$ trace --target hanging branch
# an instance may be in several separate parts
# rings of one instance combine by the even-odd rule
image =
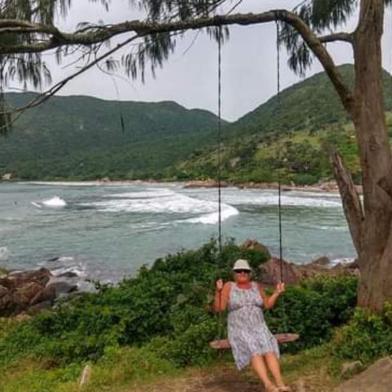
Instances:
[[[344,165],[341,157],[337,151],[331,151],[330,158],[334,173],[339,189],[342,200],[344,212],[347,220],[354,245],[358,254],[359,254],[362,246],[362,237],[364,229],[364,220],[365,218],[362,205],[358,193],[352,180],[352,178],[349,172]]]
[[[78,45],[90,46],[107,40],[120,34],[132,32],[139,36],[143,36],[176,31],[192,30],[216,26],[240,25],[244,26],[270,22],[278,20],[294,27],[299,33],[323,66],[339,94],[345,108],[351,112],[353,98],[350,90],[344,83],[330,55],[324,46],[323,42],[343,41],[350,42],[349,35],[341,34],[331,35],[327,38],[319,38],[297,14],[286,10],[275,10],[257,14],[247,14],[217,15],[213,17],[203,17],[181,21],[160,23],[147,21],[127,21],[122,23],[97,27],[92,31],[77,31],[73,33],[62,32],[52,26],[32,23],[27,24],[17,20],[0,20],[0,33],[2,28],[17,28],[21,29],[13,34],[24,34],[34,32],[48,37],[36,42],[6,45],[0,44],[0,54],[41,52],[63,46]]]
[[[20,118],[24,111],[36,107],[40,105],[46,101],[64,87],[68,83],[75,78],[85,72],[89,69],[96,65],[104,59],[117,51],[130,43],[140,37],[136,36],[132,36],[132,37],[117,45],[112,49],[106,52],[84,67],[61,81],[56,84],[49,89],[39,95],[22,107],[15,108],[10,111],[4,111],[0,112],[0,118],[5,115],[8,119],[8,123],[0,126],[0,132],[1,134],[1,129],[7,127],[7,128]],[[16,113],[18,114],[11,119],[10,120],[10,115]]]

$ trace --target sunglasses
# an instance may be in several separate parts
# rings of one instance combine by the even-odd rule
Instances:
[[[236,272],[235,273],[239,274],[244,273],[249,274],[250,272],[249,270],[243,269],[238,269],[234,271]]]

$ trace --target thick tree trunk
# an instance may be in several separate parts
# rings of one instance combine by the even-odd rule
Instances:
[[[385,301],[392,301],[392,240],[391,233],[392,211],[392,199],[388,193],[392,188],[391,179],[391,153],[385,120],[383,96],[381,54],[381,39],[383,31],[384,0],[362,0],[361,4],[359,24],[354,36],[354,49],[356,80],[352,113],[359,149],[363,180],[363,201],[364,219],[358,255],[361,274],[358,296],[358,305],[376,310],[381,310]]]

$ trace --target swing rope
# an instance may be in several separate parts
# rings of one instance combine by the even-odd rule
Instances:
[[[218,163],[217,172],[218,194],[218,239],[219,259],[221,262],[222,252],[222,221],[221,206],[222,202],[221,181],[222,152],[222,137],[221,133],[222,129],[222,64],[222,28],[220,25],[218,28],[218,96],[218,136],[217,134],[218,141]],[[219,311],[218,316],[218,340],[223,336],[224,326],[224,322],[223,313]],[[221,308],[222,294],[220,291],[219,296],[219,306]]]
[[[281,202],[281,182],[279,177],[278,184],[278,218],[279,224],[278,222],[279,230],[279,249],[280,271],[280,280],[283,284],[284,280],[283,273],[283,258],[282,235],[282,225]],[[279,41],[280,33],[280,28],[279,21],[276,20],[276,50],[277,60],[276,58],[277,64],[277,106],[280,111],[281,106],[280,85],[280,39]]]
[[[222,202],[221,181],[222,152],[222,115],[221,111],[222,105],[222,28],[223,27],[219,26],[218,31],[218,166],[217,170],[218,192],[218,234],[219,254],[221,257],[222,249],[222,221],[221,206]]]

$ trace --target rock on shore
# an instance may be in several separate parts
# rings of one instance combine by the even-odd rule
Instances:
[[[282,280],[287,284],[297,284],[303,279],[315,277],[322,275],[330,276],[347,275],[359,275],[359,270],[357,262],[333,264],[328,257],[321,257],[308,263],[300,265],[296,264],[271,256],[271,255],[267,247],[255,240],[247,239],[240,247],[244,249],[251,249],[266,254],[269,259],[268,261],[260,265],[261,279],[261,283],[266,286],[274,286],[278,282]]]
[[[54,278],[50,271],[44,267],[37,270],[10,273],[0,278],[0,317],[16,315],[25,312],[33,313],[45,308],[51,307],[57,297],[77,290],[77,286],[64,281],[60,281]]]
[[[302,279],[311,278],[323,275],[324,276],[359,275],[359,269],[356,261],[346,264],[342,264],[340,263],[333,266],[328,258],[324,257],[303,265],[299,265],[282,260],[281,262],[277,257],[273,257],[269,260],[260,266],[262,279],[261,283],[266,286],[273,286],[281,280],[287,284],[298,284]]]

